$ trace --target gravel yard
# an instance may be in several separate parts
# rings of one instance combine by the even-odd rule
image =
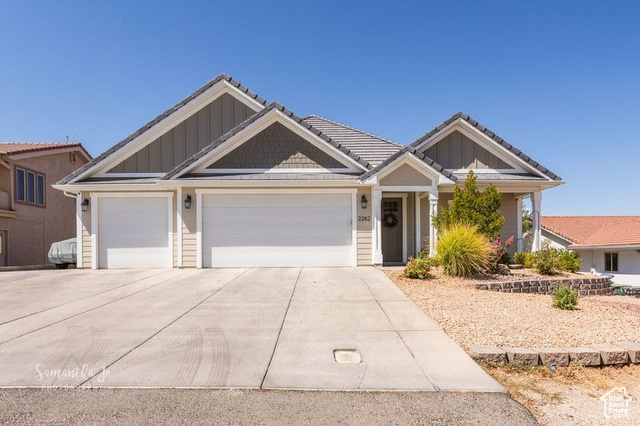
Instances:
[[[578,311],[565,311],[552,307],[552,300],[550,295],[501,293],[490,291],[472,289],[472,283],[483,280],[446,277],[439,268],[433,268],[433,279],[424,280],[408,279],[404,277],[401,270],[385,270],[387,274],[406,295],[440,325],[448,335],[466,349],[473,345],[484,345],[530,347],[567,347],[626,340],[640,342],[640,299],[617,296],[592,296],[579,298]],[[521,270],[516,273],[530,275],[531,271]],[[484,280],[494,280],[495,276]]]

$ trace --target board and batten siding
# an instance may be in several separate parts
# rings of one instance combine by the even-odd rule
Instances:
[[[459,131],[454,131],[427,149],[423,151],[427,156],[446,169],[514,169],[510,165],[488,151]]]
[[[159,173],[168,172],[188,158],[254,114],[253,110],[232,96],[225,93],[139,151],[129,157],[111,169],[109,173]]]
[[[372,196],[371,187],[365,187],[363,188],[359,188],[356,197],[357,221],[357,266],[373,265],[372,230],[373,221],[371,204]],[[360,201],[363,195],[365,195],[368,201],[366,209],[362,209]],[[368,221],[360,220],[363,217],[368,218]]]

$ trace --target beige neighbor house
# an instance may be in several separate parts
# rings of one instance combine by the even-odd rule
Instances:
[[[456,114],[411,144],[404,146],[357,129],[316,116],[301,118],[277,103],[269,103],[227,75],[220,75],[77,171],[60,181],[55,188],[77,195],[78,236],[82,253],[78,266],[88,268],[111,268],[348,266],[382,264],[400,264],[423,249],[434,251],[436,236],[431,219],[439,207],[448,205],[454,186],[463,184],[468,170],[475,170],[481,187],[494,182],[503,194],[504,235],[521,237],[521,199],[530,195],[538,212],[541,207],[541,190],[562,184],[561,179],[464,113]],[[536,245],[540,243],[538,222]]]
[[[542,235],[543,243],[548,244],[552,247],[569,249],[578,251],[581,255],[582,261],[581,272],[605,273],[613,275],[613,281],[617,284],[631,284],[640,285],[640,216],[544,216],[542,220]]]
[[[48,263],[47,253],[51,243],[74,237],[76,233],[74,200],[64,196],[62,192],[52,189],[51,185],[92,159],[80,143],[0,143],[0,266],[42,265]]]

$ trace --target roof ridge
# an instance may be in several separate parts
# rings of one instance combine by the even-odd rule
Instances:
[[[309,118],[317,118],[334,124],[366,135],[380,140],[401,148],[404,146],[400,144],[391,140],[357,128],[317,115],[313,114],[303,118],[303,121]]]

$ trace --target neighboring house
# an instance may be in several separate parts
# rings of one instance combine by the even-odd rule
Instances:
[[[594,271],[598,273],[610,273],[614,275],[614,282],[622,284],[640,284],[640,216],[544,216],[542,220],[542,230],[543,240],[547,240],[552,247],[572,249],[580,252],[582,259],[582,272]]]
[[[80,143],[0,143],[0,266],[42,265],[48,263],[47,253],[51,243],[74,237],[76,233],[74,201],[59,191],[52,189],[51,185],[92,159]]]
[[[561,179],[464,113],[458,113],[407,146],[316,116],[300,118],[279,104],[269,103],[227,75],[220,75],[80,169],[59,182],[56,188],[77,194],[78,232],[82,254],[80,267],[106,268],[347,266],[402,263],[423,249],[434,251],[436,235],[431,220],[438,207],[448,206],[455,186],[463,184],[469,170],[476,171],[480,188],[494,182],[503,194],[504,235],[521,237],[521,197],[531,195],[535,209],[540,212],[542,190],[562,184]],[[536,245],[541,243],[538,223]]]

